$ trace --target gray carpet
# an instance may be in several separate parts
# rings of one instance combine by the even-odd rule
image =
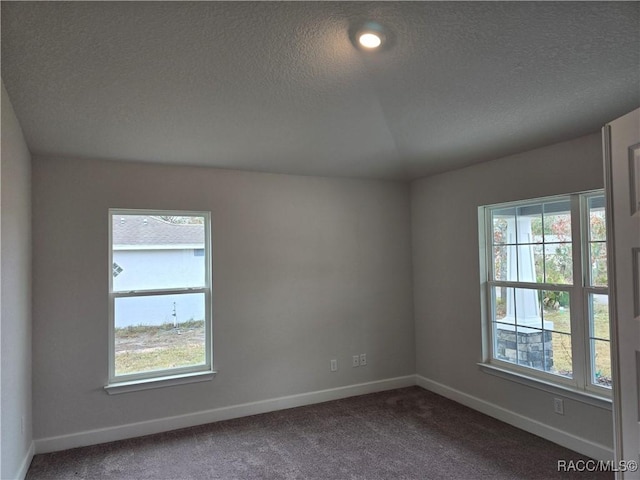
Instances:
[[[50,479],[221,479],[316,479],[320,480],[375,479],[490,479],[614,478],[612,474],[557,473],[557,461],[587,459],[578,454],[417,387],[406,388],[200,426],[151,436],[35,456],[27,475],[27,480]]]

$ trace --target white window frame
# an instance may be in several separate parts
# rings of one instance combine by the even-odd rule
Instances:
[[[608,287],[591,287],[591,273],[589,253],[589,221],[587,203],[589,198],[604,196],[604,190],[588,191],[495,204],[479,207],[480,256],[481,262],[480,268],[481,276],[483,340],[483,361],[479,364],[488,372],[530,385],[536,383],[544,389],[555,387],[584,396],[609,400],[611,396],[611,389],[599,385],[593,382],[590,336],[590,317],[589,294],[609,294]],[[493,226],[491,216],[492,210],[530,205],[569,199],[571,206],[571,217],[573,285],[546,283],[532,283],[516,281],[494,280],[493,269]],[[532,288],[538,290],[565,291],[570,293],[570,314],[573,378],[566,377],[498,359],[494,353],[495,343],[493,329],[494,287],[521,288]]]
[[[212,288],[212,273],[211,212],[201,211],[161,210],[139,209],[127,209],[111,208],[108,215],[109,225],[109,325],[108,383],[105,387],[106,391],[111,394],[209,380],[214,377],[213,362]],[[193,287],[162,289],[152,289],[121,291],[114,291],[112,270],[113,262],[113,242],[112,233],[113,219],[120,215],[173,216],[196,216],[205,218],[204,258],[205,266],[205,285],[201,287]],[[123,375],[116,375],[115,368],[115,303],[117,298],[138,297],[153,295],[193,294],[194,293],[203,293],[205,298],[205,363],[197,365],[149,371]]]
[[[580,199],[581,243],[583,252],[582,259],[582,272],[583,276],[581,280],[583,285],[583,311],[585,316],[584,323],[585,332],[584,336],[586,361],[585,382],[585,390],[611,398],[612,388],[607,388],[600,386],[592,381],[595,375],[592,369],[594,364],[593,353],[591,349],[591,306],[589,302],[589,295],[605,295],[609,296],[609,287],[597,286],[592,285],[589,244],[590,240],[590,224],[588,202],[590,198],[602,196],[605,203],[605,213],[606,215],[606,196],[604,190],[588,192],[580,194]],[[607,339],[611,348],[611,333],[609,329],[609,339]],[[607,285],[609,282],[609,272],[607,272]],[[605,250],[608,242],[608,238],[605,239]],[[611,325],[611,319],[609,319],[609,328]],[[609,219],[605,216],[605,223]],[[606,224],[605,226],[605,236],[606,238]]]

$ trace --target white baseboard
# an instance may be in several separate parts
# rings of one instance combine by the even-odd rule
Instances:
[[[614,459],[613,450],[608,447],[560,430],[556,428],[521,415],[442,384],[416,374],[416,384],[421,387],[495,418],[511,425],[594,459],[606,461]]]
[[[26,454],[15,476],[16,479],[20,480],[24,480],[25,478],[35,453],[35,442],[32,441]]]
[[[414,374],[406,376],[288,396],[247,403],[176,416],[81,432],[66,435],[44,438],[35,440],[35,451],[39,454],[120,440],[225,420],[274,411],[329,401],[360,395],[416,385],[416,378]]]

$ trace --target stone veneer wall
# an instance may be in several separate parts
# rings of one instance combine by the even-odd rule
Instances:
[[[497,342],[496,357],[501,360],[527,366],[541,370],[550,371],[553,366],[553,357],[552,332],[545,330],[537,330],[529,328],[523,328],[521,331],[498,329],[496,338]]]

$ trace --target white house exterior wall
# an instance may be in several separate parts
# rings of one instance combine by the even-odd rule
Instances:
[[[205,276],[205,265],[202,249],[167,249],[121,250],[114,247],[113,260],[122,270],[113,280],[114,291],[122,291],[203,286]],[[141,324],[148,325],[160,325],[164,323],[174,323],[174,301],[177,321],[204,320],[204,300],[202,294],[190,294],[188,295],[168,295],[148,297],[135,297],[119,299],[117,303],[116,328]]]

